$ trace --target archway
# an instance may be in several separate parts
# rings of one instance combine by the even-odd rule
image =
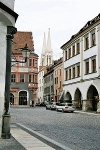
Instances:
[[[77,88],[75,92],[74,99],[76,101],[77,105],[76,107],[82,110],[82,95],[79,89]]]
[[[10,94],[10,104],[13,105],[14,105],[14,96],[11,92]]]
[[[19,94],[19,105],[27,105],[27,92],[25,91],[20,91]]]
[[[97,109],[97,103],[99,99],[99,95],[97,90],[95,86],[93,85],[91,85],[88,90],[87,93],[87,100],[90,100],[93,112],[94,111],[98,110]]]
[[[65,102],[72,103],[72,98],[70,93],[68,91],[65,95],[64,103]]]

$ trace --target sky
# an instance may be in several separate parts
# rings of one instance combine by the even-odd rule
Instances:
[[[45,31],[46,37],[47,40],[48,32],[48,30],[50,27],[51,44],[52,49],[53,53],[53,58],[55,59],[59,59],[62,55],[62,50],[59,48],[70,39],[72,35],[76,34],[88,21],[92,19],[100,13],[100,4],[99,6],[100,1],[98,0],[15,0],[15,2],[14,11],[19,15],[15,25],[18,31],[31,31],[33,35],[34,44],[35,52],[39,55],[39,59],[40,58],[42,50],[44,33]]]

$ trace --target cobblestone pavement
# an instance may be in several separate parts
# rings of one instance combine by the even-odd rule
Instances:
[[[0,150],[26,150],[23,146],[12,137],[10,138],[12,139],[0,139]]]
[[[14,123],[20,123],[29,128],[39,133],[48,137],[53,140],[58,142],[74,150],[100,150],[100,114],[95,115],[93,114],[82,114],[77,112],[73,113],[65,113],[48,110],[45,109],[45,107],[35,107],[33,108],[10,108],[11,116],[11,122]]]

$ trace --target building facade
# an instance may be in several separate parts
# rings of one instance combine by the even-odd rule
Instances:
[[[57,102],[59,101],[62,102],[64,101],[63,96],[63,90],[62,86],[63,82],[63,58],[61,58],[57,60],[54,66],[54,101]]]
[[[63,49],[63,54],[64,62],[63,60],[64,76],[63,85],[64,97],[66,100],[70,100],[75,104],[77,108],[81,109],[84,111],[92,110],[95,111],[100,112],[100,100],[99,102],[100,96],[100,14],[94,18],[86,23],[84,27],[80,29],[80,31],[71,37],[71,39],[61,46],[62,51]]]
[[[54,65],[50,65],[52,66],[47,66],[43,77],[44,79],[44,91],[43,95],[44,101],[49,101],[50,102],[54,101]]]
[[[18,31],[14,36],[12,48],[12,59],[11,76],[11,82],[10,97],[10,101],[12,105],[24,105],[29,106],[31,101],[33,101],[34,105],[36,103],[37,95],[37,91],[36,93],[38,86],[38,55],[35,53],[34,48],[34,44],[32,34],[31,32],[24,32]],[[23,56],[22,58],[22,53],[20,49],[21,47],[22,49],[25,45],[26,43],[28,47],[31,51],[29,58],[26,63],[22,63],[24,62]],[[14,62],[12,61],[17,61],[16,60],[21,62]]]

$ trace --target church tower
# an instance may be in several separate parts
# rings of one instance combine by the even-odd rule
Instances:
[[[50,33],[50,29],[49,27],[48,33],[47,44],[46,41],[46,36],[44,32],[44,37],[43,42],[42,51],[40,61],[40,66],[47,66],[51,64],[52,64],[53,56],[53,52],[51,46],[51,42]]]

